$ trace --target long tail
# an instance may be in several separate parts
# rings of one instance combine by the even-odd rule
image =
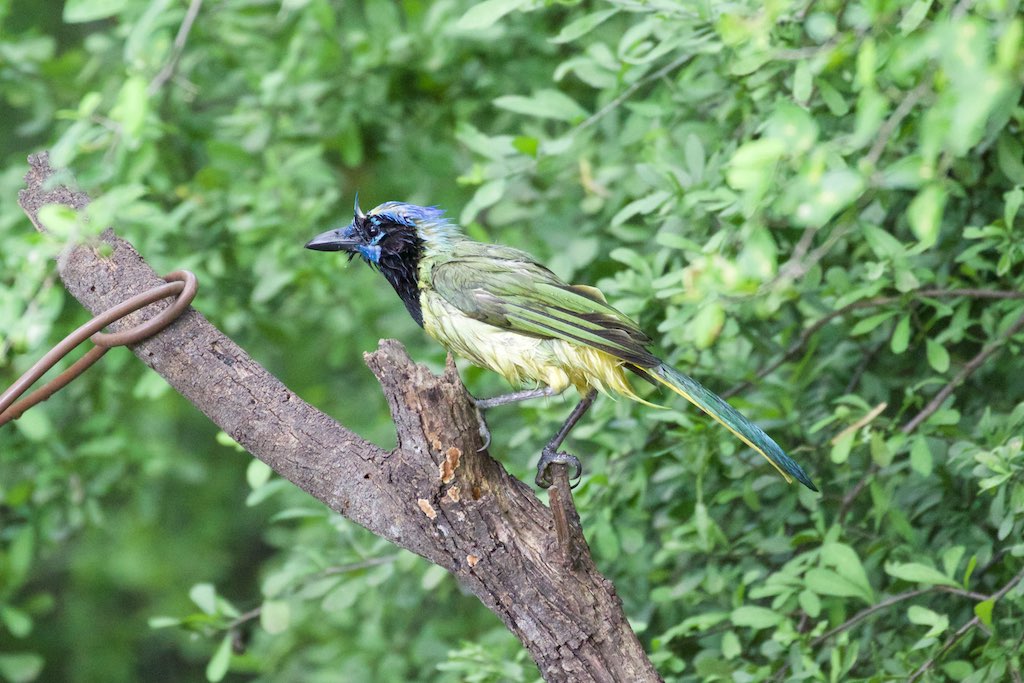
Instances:
[[[762,430],[746,418],[721,398],[691,378],[662,362],[659,366],[648,369],[639,369],[646,375],[676,392],[730,430],[733,434],[768,460],[789,483],[794,478],[813,491],[819,491],[815,485],[803,469],[791,458]]]

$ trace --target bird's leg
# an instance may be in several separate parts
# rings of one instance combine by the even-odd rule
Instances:
[[[521,401],[537,398],[554,396],[557,392],[549,386],[541,388],[531,389],[514,392],[486,399],[473,399],[476,407],[480,410],[486,410],[495,407]]]
[[[488,448],[491,441],[491,435],[482,417],[482,411],[495,407],[529,399],[554,396],[558,393],[549,386],[547,387],[524,390],[486,399],[471,398],[478,412],[481,436],[485,444],[477,451],[480,452]]]
[[[549,488],[552,483],[547,469],[553,464],[562,464],[573,467],[574,473],[570,478],[571,482],[577,483],[582,474],[582,466],[578,458],[570,453],[556,451],[572,429],[593,403],[597,393],[596,389],[590,389],[568,417],[555,435],[542,450],[541,458],[538,463],[535,481],[540,488]]]

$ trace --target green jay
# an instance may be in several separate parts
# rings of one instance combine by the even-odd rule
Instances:
[[[346,252],[350,258],[357,256],[384,275],[417,323],[448,350],[505,377],[512,385],[536,387],[476,403],[483,409],[517,400],[559,394],[573,385],[583,398],[543,450],[536,475],[539,486],[550,485],[547,469],[553,462],[573,466],[577,480],[582,470],[576,457],[557,449],[599,392],[620,394],[645,403],[630,387],[627,370],[653,384],[666,386],[697,406],[770,462],[788,482],[794,478],[814,491],[818,490],[804,470],[765,433],[717,395],[657,358],[649,349],[653,341],[628,317],[611,306],[596,287],[567,284],[527,253],[514,248],[471,240],[437,208],[388,201],[365,213],[360,210],[357,197],[351,224],[321,233],[304,245],[311,250]]]

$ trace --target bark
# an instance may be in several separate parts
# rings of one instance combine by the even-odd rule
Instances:
[[[559,523],[528,487],[510,475],[481,448],[480,421],[451,360],[441,377],[412,362],[399,342],[386,340],[364,358],[378,379],[389,403],[398,436],[398,447],[388,452],[368,442],[302,400],[192,308],[166,330],[130,350],[254,456],[334,510],[380,536],[447,569],[505,623],[529,651],[547,681],[660,681],[628,623],[612,584],[596,570],[564,483],[552,495]],[[99,239],[110,251],[96,244],[71,247],[59,260],[59,274],[69,292],[94,314],[162,282],[135,249],[108,228]],[[89,197],[47,180],[54,175],[45,153],[30,156],[27,188],[19,194],[20,205],[39,230],[38,209],[45,204],[58,203],[82,210]],[[112,326],[116,330],[139,323],[168,304],[162,301]]]

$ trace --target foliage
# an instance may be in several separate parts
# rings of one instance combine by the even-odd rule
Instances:
[[[112,223],[161,269],[191,268],[203,282],[196,306],[308,400],[383,445],[392,438],[383,401],[360,356],[383,335],[403,339],[416,357],[438,366],[443,359],[373,273],[302,251],[303,239],[345,218],[356,189],[366,206],[393,198],[445,206],[476,236],[529,249],[564,277],[594,284],[653,333],[667,359],[731,398],[809,468],[823,495],[789,487],[720,429],[670,398],[664,411],[603,399],[571,441],[588,466],[577,500],[598,564],[614,582],[653,660],[669,680],[1000,680],[1021,676],[1024,611],[1024,391],[1020,382],[1024,276],[1021,15],[1014,0],[938,4],[927,0],[540,3],[535,0],[331,3],[325,0],[191,2],[66,0],[61,17],[44,4],[0,0],[0,118],[6,127],[0,141],[0,387],[85,316],[55,280],[52,259],[64,244]],[[289,680],[533,680],[537,672],[501,624],[434,567],[381,543],[263,471],[126,353],[116,352],[57,397],[4,430],[0,457],[0,680],[127,680],[158,669],[175,678]],[[14,203],[28,151],[46,147],[97,200],[84,218],[50,212],[56,239],[35,235]],[[490,415],[496,453],[521,477],[569,404],[556,400]],[[471,368],[463,374],[478,396],[503,390],[498,379]]]

